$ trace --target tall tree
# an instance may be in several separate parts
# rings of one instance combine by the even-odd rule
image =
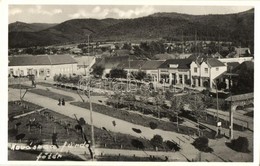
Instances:
[[[177,129],[179,132],[179,124],[178,117],[179,119],[178,114],[179,114],[181,109],[182,109],[184,105],[182,97],[173,96],[175,97],[171,98],[171,109],[176,116],[177,120],[176,121]]]
[[[200,120],[203,116],[205,112],[206,106],[206,104],[205,104],[203,96],[202,96],[198,94],[194,93],[192,96],[194,97],[189,97],[186,99],[190,99],[188,101],[190,109],[193,111],[197,119],[198,127],[198,133],[200,137],[200,126],[199,124]]]

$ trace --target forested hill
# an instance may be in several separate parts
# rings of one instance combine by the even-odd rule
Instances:
[[[174,13],[157,13],[144,17],[132,19],[104,19],[100,20],[96,19],[77,19],[69,20],[54,26],[49,27],[49,28],[37,31],[9,31],[9,45],[11,48],[16,47],[24,47],[40,45],[41,46],[47,45],[86,41],[88,35],[90,35],[90,40],[97,41],[115,41],[123,40],[121,41],[142,40],[152,40],[165,39],[170,41],[179,40],[183,37],[184,40],[194,40],[195,31],[197,34],[198,40],[215,40],[234,41],[244,46],[253,45],[254,37],[254,10],[252,9],[248,11],[234,14],[218,15],[193,15]]]

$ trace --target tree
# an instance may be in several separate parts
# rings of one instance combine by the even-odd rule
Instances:
[[[163,105],[165,98],[161,91],[154,97],[155,101],[156,107],[158,113],[158,117],[160,120],[160,110],[159,106]]]
[[[189,98],[189,97],[185,99],[188,99],[189,106],[190,108],[194,113],[197,119],[198,127],[198,133],[200,137],[200,129],[199,122],[201,118],[204,114],[204,113],[206,106],[203,100],[203,97],[200,95],[195,93],[194,95],[193,93],[193,98]]]
[[[159,135],[154,135],[154,136],[150,141],[152,145],[156,148],[157,146],[157,148],[162,146],[163,140],[163,138]]]
[[[122,49],[131,50],[132,48],[131,43],[124,43]]]
[[[123,70],[125,69],[118,68],[114,68],[110,70],[110,77],[113,78],[126,78],[127,74],[127,71]]]
[[[174,114],[176,114],[177,118],[177,123],[176,121],[177,127],[178,132],[179,130],[179,124],[178,117],[179,119],[178,114],[179,114],[181,109],[183,108],[184,104],[182,99],[183,98],[179,97],[176,96],[172,98],[171,101],[171,108]]]
[[[245,137],[241,137],[239,136],[238,138],[231,141],[230,146],[230,147],[236,151],[241,152],[249,152],[248,148],[249,144],[249,142],[247,138]]]
[[[138,71],[135,76],[136,79],[141,81],[142,80],[146,77],[146,73],[143,71]]]
[[[97,65],[97,66],[94,67],[92,73],[94,76],[100,78],[103,74],[105,68],[102,66]]]
[[[208,143],[209,141],[207,137],[198,137],[200,138],[196,138],[192,144],[193,146],[194,144],[194,147],[200,151],[207,152],[213,152],[213,149],[208,146]]]

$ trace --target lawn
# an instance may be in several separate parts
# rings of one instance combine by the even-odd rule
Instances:
[[[112,108],[107,106],[94,103],[92,103],[93,111],[97,112],[126,121],[136,124],[141,125],[146,127],[150,127],[151,122],[156,123],[158,129],[162,129],[162,130],[178,132],[177,129],[176,124],[172,123],[173,122],[168,122],[150,117],[145,116],[140,114],[132,113],[126,110]],[[197,133],[197,129],[181,125],[179,125],[179,133],[185,134],[187,135]],[[70,104],[77,106],[89,109],[89,104],[87,101],[86,103],[80,102],[73,102]],[[215,134],[207,131],[206,130],[204,134],[209,136],[211,139],[212,137]]]
[[[18,84],[12,84],[7,86],[10,88],[17,89],[21,89],[19,88],[24,89],[30,89],[34,87],[26,85],[20,84],[22,85]]]
[[[65,101],[72,101],[75,99],[72,97],[64,95],[49,91],[48,89],[44,90],[40,89],[33,89],[29,91],[29,92],[44,96],[51,98],[55,100],[58,100],[64,98]]]
[[[62,145],[65,141],[75,143],[82,143],[85,141],[82,137],[81,132],[77,132],[75,126],[79,123],[77,123],[76,119],[71,118],[46,109],[38,113],[34,113],[27,116],[22,117],[18,119],[8,120],[8,142],[20,142],[15,138],[19,135],[24,134],[24,137],[21,141],[27,144],[29,140],[34,140],[34,142],[51,144],[52,140],[53,132],[56,131],[57,135],[57,144]],[[94,127],[95,135],[95,139],[96,147],[120,149],[120,148],[137,150],[140,149],[151,150],[155,150],[149,140],[143,138],[139,138],[129,135],[108,131],[104,128],[98,128]],[[30,132],[28,126],[29,120],[35,120],[35,124],[39,124],[42,126],[42,130],[40,132],[39,128],[33,127],[30,128]],[[91,137],[90,130],[91,132],[91,126],[87,124],[83,127],[88,141]],[[158,150],[169,150],[168,146],[164,143]],[[68,128],[68,132],[67,134],[66,126],[70,124]],[[14,126],[19,123],[21,124],[17,127]]]
[[[15,116],[23,114],[29,112],[37,110],[41,108],[42,108],[42,107],[26,101],[12,101],[8,102],[8,116],[9,118]]]
[[[77,89],[75,88],[68,88],[70,87],[66,88],[65,86],[63,87],[57,85],[59,84],[53,84],[46,82],[38,82],[40,83],[36,83],[39,85],[47,87],[47,88],[50,87],[60,90],[66,91],[67,92],[71,92],[77,94]],[[95,92],[91,92],[91,95],[94,96],[103,96],[104,94],[99,93]]]

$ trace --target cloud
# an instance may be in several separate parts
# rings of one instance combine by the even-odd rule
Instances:
[[[29,9],[28,12],[32,14],[36,14],[47,15],[51,16],[53,15],[62,13],[62,10],[60,9],[55,9],[48,11],[49,10],[45,10],[41,7],[43,6],[38,5],[34,7]]]
[[[18,8],[14,8],[9,10],[9,15],[15,15],[23,12],[22,11],[22,10]]]
[[[127,10],[116,8],[105,8],[103,9],[99,6],[97,6],[91,10],[86,11],[85,9],[79,9],[77,12],[67,15],[71,18],[101,18],[99,19],[106,18],[134,18],[148,15],[153,13],[156,11],[154,7],[150,6],[145,6],[137,7],[134,9],[125,9]]]

